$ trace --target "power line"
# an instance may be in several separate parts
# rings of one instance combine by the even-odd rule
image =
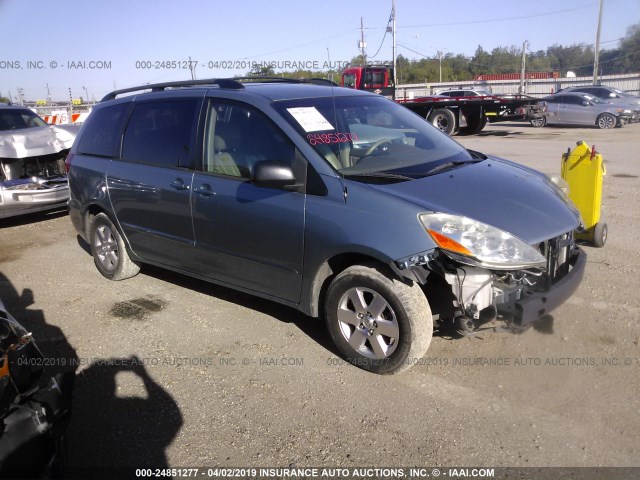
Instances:
[[[450,26],[474,24],[492,23],[526,19],[543,17],[563,13],[567,13],[592,8],[590,5],[575,8],[535,14],[518,16],[497,18],[482,20],[472,20],[456,22],[438,23],[415,25],[398,26],[397,29],[406,28],[420,28],[431,27]],[[378,29],[381,27],[373,27],[369,29]]]
[[[381,49],[384,43],[387,34],[390,30],[389,23],[391,23],[393,16],[393,11],[390,15],[389,19],[385,28],[385,32],[380,45],[377,51],[374,55],[369,57],[370,58],[374,58],[377,56]]]
[[[329,40],[350,34],[360,29],[352,29],[354,28],[348,30],[316,40],[311,41],[303,44],[297,44],[293,47],[257,54],[255,55],[242,57],[242,58],[238,60],[245,60],[262,57],[275,54],[288,52],[292,50],[300,49],[300,48]]]
[[[397,43],[397,45],[423,57],[428,59],[432,58],[422,53],[412,49],[406,46],[399,43]]]

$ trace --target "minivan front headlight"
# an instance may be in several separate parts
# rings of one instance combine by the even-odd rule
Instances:
[[[451,257],[463,263],[494,269],[516,269],[538,267],[546,263],[545,257],[537,250],[525,242],[509,233],[481,222],[462,216],[439,213],[427,213],[419,215],[420,221],[435,243]]]

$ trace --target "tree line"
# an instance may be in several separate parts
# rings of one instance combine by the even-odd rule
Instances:
[[[441,58],[437,56],[421,58],[417,60],[398,55],[397,60],[397,76],[399,84],[439,82],[440,74],[443,82],[472,80],[479,75],[517,73],[521,72],[522,46],[498,47],[488,52],[480,44],[471,58],[461,54],[448,53]],[[589,76],[593,75],[594,55],[594,46],[577,45],[565,46],[556,44],[544,50],[526,53],[526,72],[558,72],[560,76],[565,76],[569,70],[579,76]],[[604,75],[640,72],[640,22],[628,28],[626,37],[619,42],[619,47],[599,51],[599,74]],[[328,78],[339,82],[340,72],[333,70],[320,72],[307,70],[299,70],[291,72],[275,72],[271,67],[263,67],[247,73],[252,75],[280,76],[290,78]],[[351,65],[363,65],[362,55],[351,59]]]

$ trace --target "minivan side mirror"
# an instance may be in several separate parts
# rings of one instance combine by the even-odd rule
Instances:
[[[276,161],[263,161],[256,163],[253,170],[252,181],[256,186],[268,188],[283,188],[287,186],[295,185],[296,180],[291,167]]]

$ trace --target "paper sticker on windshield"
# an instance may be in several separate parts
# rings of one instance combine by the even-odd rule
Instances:
[[[290,113],[306,132],[324,131],[329,130],[334,130],[334,128],[318,110],[314,107],[297,107],[295,108],[287,108],[288,112]]]

